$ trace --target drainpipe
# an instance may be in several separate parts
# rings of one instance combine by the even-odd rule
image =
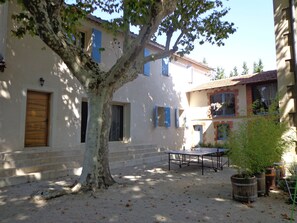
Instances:
[[[291,15],[290,28],[292,32],[292,51],[293,51],[291,56],[294,64],[294,78],[295,84],[296,86],[297,74],[297,66],[296,57],[297,59],[296,50],[296,29],[295,22],[296,18],[295,11],[295,0],[290,0],[290,9]]]
[[[294,125],[296,129],[297,127],[297,99],[296,101],[297,93],[296,89],[297,87],[297,62],[296,58],[297,58],[296,35],[297,34],[296,29],[296,23],[295,4],[295,0],[288,0],[290,1],[289,4],[291,16],[291,21],[289,22],[291,31],[292,33],[291,38],[292,36],[292,52],[291,59],[293,60],[294,68],[293,70],[294,74],[294,82],[293,86],[288,86],[288,91],[290,88],[291,93],[293,94],[294,102],[294,109],[295,111],[293,119]],[[297,154],[297,144],[295,141],[295,151]]]

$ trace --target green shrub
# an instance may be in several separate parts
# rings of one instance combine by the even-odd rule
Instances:
[[[240,174],[254,175],[252,174],[263,172],[267,166],[272,166],[276,162],[281,161],[282,156],[290,140],[283,138],[284,134],[288,129],[287,124],[279,122],[277,113],[271,111],[264,115],[253,115],[245,119],[239,124],[237,128],[230,132],[228,139],[227,146],[229,149],[229,156],[232,164],[236,166]]]

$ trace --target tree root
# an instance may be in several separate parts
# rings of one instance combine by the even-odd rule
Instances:
[[[34,201],[44,201],[52,199],[66,195],[75,194],[82,192],[85,192],[89,191],[91,192],[93,197],[97,197],[94,194],[95,191],[99,189],[107,189],[107,188],[112,185],[101,185],[101,187],[100,188],[96,188],[88,186],[83,185],[80,183],[77,182],[70,187],[65,187],[61,189],[49,189],[36,191],[31,194],[31,199]]]
[[[77,183],[72,186],[73,187],[66,187],[59,189],[49,189],[36,191],[31,194],[31,199],[35,201],[46,200],[48,200],[66,195],[72,194],[76,194],[82,191],[84,187],[79,183]]]

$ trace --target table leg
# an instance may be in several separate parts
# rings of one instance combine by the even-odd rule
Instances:
[[[203,155],[201,156],[202,160],[202,175],[204,175],[204,168]],[[198,158],[199,158],[199,157],[198,156]]]
[[[170,157],[170,153],[168,153],[168,168],[170,171],[170,160],[171,162]]]

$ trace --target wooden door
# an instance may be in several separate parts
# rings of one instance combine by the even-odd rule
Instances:
[[[25,147],[29,147],[48,146],[48,140],[49,118],[49,110],[50,94],[41,92],[31,91],[27,91],[27,108],[26,115],[25,138]]]

